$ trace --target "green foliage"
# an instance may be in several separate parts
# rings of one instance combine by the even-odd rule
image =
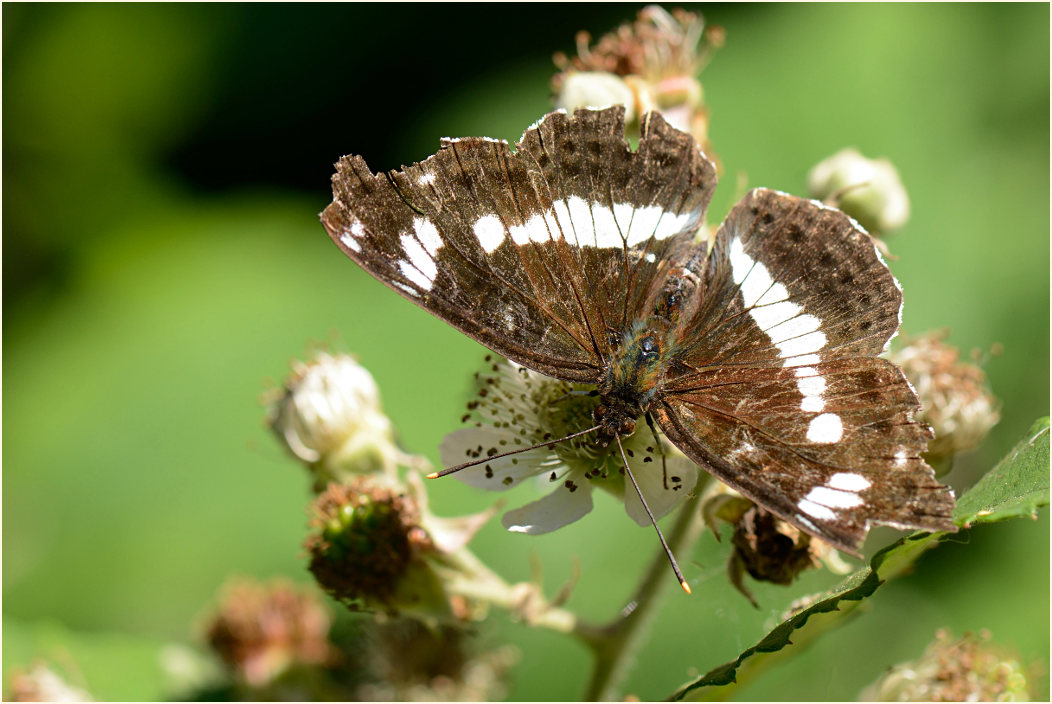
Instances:
[[[783,653],[786,646],[807,644],[817,635],[846,620],[858,606],[888,580],[905,573],[920,556],[952,533],[916,533],[899,540],[877,553],[867,566],[851,575],[839,585],[791,615],[757,643],[744,651],[734,660],[718,667],[678,689],[671,699],[724,699],[727,691],[703,689],[729,686],[753,675]],[[1036,517],[1037,507],[1049,505],[1049,421],[1047,417],[1036,421],[1028,433],[1005,458],[960,499],[954,517],[955,523],[963,529],[1023,516]],[[834,614],[816,624],[810,619],[820,614]]]
[[[977,523],[988,523],[1023,516],[1036,516],[1037,507],[1049,505],[1049,418],[1045,417],[1035,422],[1028,432],[1004,458],[959,500],[955,513],[955,522],[962,527],[969,527]]]

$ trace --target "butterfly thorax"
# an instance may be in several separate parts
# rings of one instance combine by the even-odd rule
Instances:
[[[601,428],[601,432],[609,437],[630,435],[634,431],[637,419],[645,413],[660,391],[667,364],[670,341],[667,335],[668,326],[666,321],[653,317],[636,323],[621,337],[616,346],[598,386],[601,402],[594,412],[594,420]]]

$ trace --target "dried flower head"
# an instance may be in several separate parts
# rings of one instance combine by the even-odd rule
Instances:
[[[330,618],[327,610],[315,593],[282,580],[263,582],[247,579],[236,579],[223,586],[217,612],[211,617],[206,628],[206,641],[237,680],[253,687],[263,687],[277,679],[293,666],[300,665],[312,666],[326,663],[333,655],[328,639]]]
[[[369,630],[361,652],[373,681],[360,685],[355,695],[362,701],[490,701],[501,699],[506,692],[505,677],[507,670],[519,657],[516,649],[506,646],[477,653],[471,638],[462,628],[445,625],[429,627],[414,619],[399,619],[384,623],[377,623]]]
[[[552,379],[504,359],[487,356],[488,371],[476,375],[477,392],[462,420],[475,426],[446,435],[440,448],[443,463],[450,466],[563,437],[594,425],[592,413],[599,402],[588,386]],[[627,486],[621,457],[616,445],[601,446],[594,436],[585,436],[486,462],[452,475],[471,486],[500,491],[510,489],[526,480],[536,478],[551,491],[546,497],[504,514],[501,521],[509,531],[535,534],[550,532],[578,520],[592,510],[592,488],[601,488],[623,500],[626,512],[642,527],[651,523],[633,487]],[[662,437],[657,437],[645,423],[640,423],[634,434],[621,440],[634,475],[656,518],[666,515],[693,490],[698,478],[698,468]]]
[[[967,632],[961,639],[954,639],[948,631],[940,630],[921,658],[895,666],[861,694],[862,701],[1024,701],[1030,699],[1026,675],[1017,658],[1008,655],[990,644],[990,633],[983,631],[978,637]]]
[[[42,662],[37,662],[26,669],[13,671],[10,677],[10,688],[8,694],[4,697],[5,701],[26,702],[61,702],[94,701],[86,691],[71,685],[59,674]]]
[[[634,22],[625,23],[601,37],[594,47],[590,47],[591,35],[583,30],[576,35],[577,56],[570,58],[560,52],[555,55],[554,62],[562,72],[552,78],[553,89],[557,93],[567,73],[571,71],[592,71],[610,73],[620,76],[638,76],[654,84],[668,77],[696,76],[708,62],[714,50],[722,46],[724,34],[720,27],[709,27],[708,32],[702,15],[676,8],[670,13],[660,6],[653,5],[642,8]]]
[[[583,31],[576,35],[577,56],[570,58],[559,52],[553,58],[560,72],[553,76],[551,83],[557,107],[572,109],[576,107],[602,107],[618,103],[626,105],[628,122],[652,110],[660,110],[672,125],[693,135],[710,158],[714,158],[708,138],[709,110],[703,103],[703,90],[697,76],[724,41],[723,28],[706,25],[701,15],[677,9],[671,13],[653,4],[642,9],[634,22],[624,24],[600,38],[594,47],[590,46],[591,36]]]
[[[293,455],[310,466],[315,480],[315,491],[319,491],[331,481],[344,481],[355,474],[383,471],[393,475],[397,463],[406,459],[395,445],[391,421],[381,410],[379,391],[370,373],[349,355],[320,352],[309,363],[294,362],[293,372],[284,385],[282,397],[271,409],[269,423],[274,431]]]
[[[714,482],[702,498],[701,509],[704,521],[719,539],[719,522],[727,523],[733,527],[732,544],[734,549],[727,564],[728,575],[733,586],[755,606],[759,605],[743,581],[746,572],[755,580],[784,585],[791,584],[801,572],[823,565],[835,574],[846,574],[851,569],[829,545],[804,533],[766,510],[757,506],[721,483]]]
[[[869,159],[853,148],[846,148],[824,160],[812,168],[807,179],[809,191],[812,197],[830,202],[856,220],[870,232],[884,234],[897,230],[908,221],[910,210],[907,192],[894,165],[888,159]]]
[[[944,465],[954,454],[977,447],[1000,418],[998,404],[989,387],[984,371],[973,363],[960,361],[958,349],[945,343],[946,332],[935,332],[905,340],[902,345],[888,355],[892,362],[901,367],[916,390],[922,406],[917,419],[932,426],[935,436],[924,457],[935,466]]]

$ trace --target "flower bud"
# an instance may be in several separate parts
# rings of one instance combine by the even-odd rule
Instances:
[[[901,367],[918,394],[923,409],[917,414],[917,419],[932,426],[935,435],[923,457],[938,469],[948,469],[948,463],[954,454],[977,447],[1000,418],[998,404],[990,389],[984,371],[973,363],[959,361],[959,350],[944,342],[946,332],[926,334],[906,341],[904,345],[888,355],[890,360]]]
[[[948,631],[940,630],[921,658],[895,666],[861,694],[860,701],[1023,701],[1031,699],[1026,675],[1017,659],[1000,652],[989,644],[990,634],[984,631],[977,637],[969,633],[955,641]]]
[[[811,169],[808,175],[808,188],[812,197],[830,201],[873,233],[888,233],[903,226],[909,217],[909,199],[898,173],[892,163],[886,159],[868,159],[853,148],[847,148],[824,160]]]
[[[703,90],[697,76],[724,41],[724,30],[716,26],[706,26],[701,15],[677,9],[670,13],[659,6],[653,5],[642,8],[634,22],[625,23],[603,36],[591,47],[591,35],[580,31],[576,37],[577,55],[572,58],[560,53],[553,58],[560,72],[553,77],[551,83],[558,107],[602,106],[621,103],[627,106],[626,122],[630,123],[650,110],[660,110],[672,126],[693,134],[709,158],[715,158],[708,137],[708,109],[703,103]]]
[[[396,464],[405,458],[395,445],[391,420],[381,411],[378,387],[369,372],[348,355],[331,355],[320,351],[310,363],[294,363],[293,373],[285,384],[283,396],[271,410],[270,425],[292,454],[309,465],[315,476],[315,490],[319,491],[330,481],[347,479],[356,474],[383,471],[393,474]]]
[[[328,638],[331,617],[316,595],[280,579],[265,583],[242,579],[230,582],[223,588],[217,613],[211,619],[206,628],[206,641],[238,681],[255,688],[264,687],[278,679],[292,667],[298,665],[322,665],[329,661],[333,654]]]

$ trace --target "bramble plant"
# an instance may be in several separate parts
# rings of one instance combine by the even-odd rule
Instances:
[[[312,573],[326,592],[352,610],[368,612],[377,624],[420,622],[428,629],[467,636],[492,607],[506,610],[527,627],[550,629],[581,641],[594,655],[594,666],[582,695],[588,701],[624,697],[620,686],[637,650],[645,645],[649,627],[669,583],[664,549],[639,578],[631,606],[607,623],[590,623],[566,607],[572,583],[551,599],[543,594],[539,582],[508,583],[491,570],[468,547],[473,534],[491,514],[440,519],[428,509],[424,458],[404,455],[392,442],[391,423],[383,418],[374,381],[349,356],[320,353],[290,379],[271,416],[272,427],[310,471],[317,495],[307,547]],[[721,522],[734,531],[727,547],[728,579],[756,606],[745,579],[791,584],[802,571],[817,568],[848,575],[839,586],[793,605],[765,638],[730,662],[667,692],[673,698],[723,698],[760,669],[758,664],[791,657],[790,635],[797,646],[831,627],[948,534],[944,532],[913,534],[880,551],[862,568],[853,568],[831,548],[702,473],[657,431],[642,424],[620,440],[636,467],[635,492],[618,454],[575,432],[591,425],[597,402],[588,386],[553,379],[493,355],[475,379],[476,392],[462,420],[470,426],[450,433],[441,445],[444,466],[477,460],[479,465],[454,475],[471,486],[502,491],[534,481],[559,487],[551,495],[502,514],[501,522],[509,532],[544,534],[581,519],[593,509],[593,488],[615,495],[639,526],[676,512],[667,542],[672,554],[688,555],[707,525],[719,539]],[[577,57],[556,56],[561,71],[551,81],[557,108],[624,106],[629,133],[638,135],[642,115],[659,109],[676,128],[690,132],[710,156],[709,113],[697,74],[724,42],[723,30],[705,24],[700,15],[651,6],[591,47],[587,34],[579,35]],[[902,344],[891,352],[921,396],[923,419],[936,428],[926,459],[945,469],[955,453],[976,446],[999,418],[996,404],[979,366],[958,361],[956,351],[933,334]],[[880,249],[888,251],[880,236],[904,225],[909,213],[909,198],[892,164],[846,149],[814,167],[808,180],[812,195],[840,208],[868,227]],[[991,473],[998,481],[984,481],[962,496],[952,521],[959,529],[1034,512],[1047,502],[1048,420],[1035,424],[1017,450]],[[1014,698],[1026,695],[1025,676],[1013,665],[1010,677],[985,677],[983,696]],[[961,665],[924,674],[945,691],[967,691],[976,673]],[[869,693],[897,692],[893,674]],[[810,617],[836,610],[837,618],[814,627]],[[404,695],[404,685],[393,676],[383,685]],[[500,693],[498,678],[491,678],[487,697]],[[639,470],[640,466],[661,462],[665,472]],[[711,240],[715,228],[702,226],[700,238]],[[984,672],[996,670],[987,657]]]
[[[589,670],[578,672],[578,688],[561,693],[562,699],[702,701],[749,696],[748,688],[828,634],[858,618],[879,618],[880,598],[900,586],[936,603],[957,584],[917,585],[905,579],[929,554],[968,549],[974,531],[1004,521],[1035,517],[1049,502],[1049,418],[1040,418],[1027,428],[1012,428],[1017,444],[979,479],[950,476],[955,458],[980,447],[1003,413],[978,357],[964,359],[945,331],[899,336],[882,357],[902,369],[921,403],[915,419],[934,430],[923,459],[942,483],[955,483],[956,504],[944,530],[891,535],[889,530],[875,531],[865,558],[848,556],[698,469],[658,428],[642,421],[607,447],[581,431],[593,425],[600,400],[592,385],[551,378],[493,353],[481,358],[462,417],[448,419],[448,433],[430,452],[442,465],[401,445],[398,413],[386,414],[382,387],[353,354],[326,346],[310,350],[266,396],[266,425],[310,487],[302,540],[303,583],[230,576],[197,628],[207,653],[169,644],[162,652],[170,693],[177,698],[235,701],[477,701],[507,698],[532,638],[570,642],[589,655]],[[651,6],[594,43],[585,31],[576,36],[576,55],[556,54],[550,88],[557,109],[623,107],[628,141],[637,144],[654,112],[691,137],[717,168],[725,189],[744,195],[747,175],[723,173],[720,140],[709,131],[722,117],[709,106],[700,73],[719,69],[720,50],[735,40],[697,13]],[[1025,700],[1040,692],[1048,673],[1012,652],[1012,643],[998,641],[997,623],[979,623],[972,632],[932,631],[930,646],[911,654],[856,694],[865,701]],[[863,225],[894,268],[895,233],[923,204],[912,202],[893,162],[846,147],[816,164],[799,164],[809,197]],[[543,577],[567,565],[542,564],[531,552],[532,536],[586,527],[601,515],[631,531],[663,525],[644,569],[620,569],[615,582],[574,566],[570,578],[553,590]],[[31,662],[7,676],[6,700],[89,700],[94,693],[73,661]],[[645,691],[625,683],[644,653],[673,649],[691,658],[692,668],[675,679],[648,675]],[[459,482],[491,505],[483,510],[452,515],[435,488],[438,482]],[[483,530],[499,533],[500,547],[529,579],[507,577],[476,539]],[[706,598],[719,587],[766,620],[761,631],[743,629],[738,614]],[[602,618],[606,604],[582,603],[582,586],[598,583],[625,601]],[[661,609],[671,607],[685,630],[674,643],[654,637]],[[735,634],[725,654],[713,660],[695,646],[714,632]],[[699,247],[714,246],[719,223],[700,222],[695,236]],[[679,558],[688,595],[676,590],[668,556]],[[441,478],[426,478],[473,460],[491,460]],[[822,682],[814,681],[813,698],[828,696]],[[863,476],[848,472],[834,475],[850,484]],[[849,654],[849,658],[874,660],[874,652]],[[584,556],[591,548],[582,541],[573,549]]]

